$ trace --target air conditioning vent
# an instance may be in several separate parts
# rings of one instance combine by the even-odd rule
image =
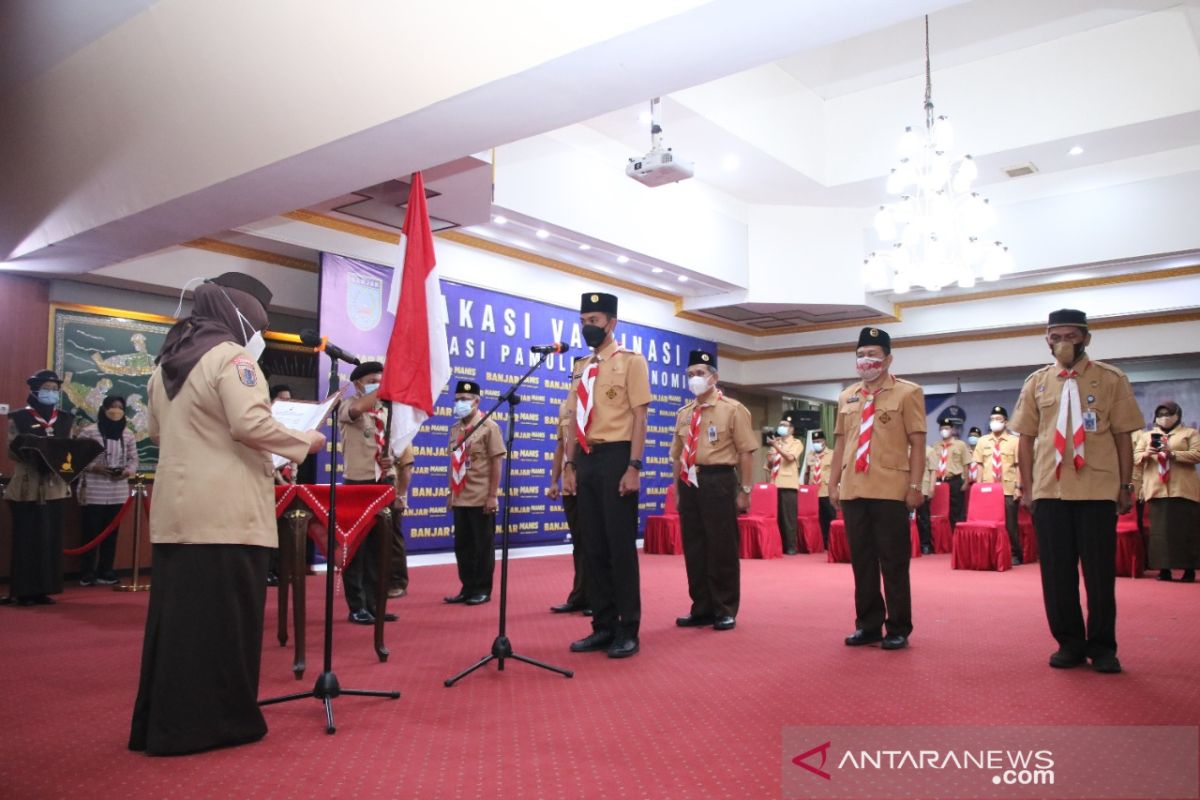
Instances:
[[[1038,171],[1037,167],[1031,162],[1010,167],[1003,170],[1010,178],[1014,178],[1021,177],[1033,174]]]

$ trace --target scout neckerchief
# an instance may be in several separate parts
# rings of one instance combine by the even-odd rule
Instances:
[[[997,483],[1002,482],[1002,473],[1003,469],[1001,452],[1002,440],[999,436],[993,436],[992,465],[993,476],[991,481]]]
[[[711,402],[701,404],[698,397],[690,421],[688,437],[681,455],[679,478],[688,484],[698,488],[696,460],[699,434],[700,421],[704,408],[715,406],[723,397],[721,390],[716,389]]]
[[[1061,393],[1055,433],[1055,469],[1056,479],[1060,479],[1068,433],[1068,414],[1074,424],[1071,435],[1074,467],[1077,472],[1084,467],[1085,433],[1079,392],[1076,378],[1079,373],[1073,369],[1062,369],[1057,375],[1065,380]]]
[[[939,456],[939,462],[937,472],[938,481],[944,481],[948,470],[948,451],[951,444],[947,442],[943,442]]]
[[[816,460],[810,472],[810,484],[818,487],[821,483],[822,477],[822,459],[820,454],[816,454]]]
[[[58,417],[58,409],[54,408],[49,420],[44,419],[30,404],[24,407],[34,419],[33,428],[41,428],[45,431],[45,435],[50,436],[53,434],[53,427]]]
[[[861,410],[860,427],[857,446],[855,468],[855,472],[864,473],[868,471],[870,463],[870,448],[874,422],[876,394],[867,392],[864,384],[863,391],[863,405]]]
[[[465,442],[465,435],[468,428],[466,420],[462,421],[463,430],[459,433],[454,450],[451,455],[451,487],[454,495],[459,495],[465,486],[467,473],[470,465],[470,459]]]
[[[374,463],[375,479],[378,481],[384,473],[380,461],[387,457],[388,447],[385,435],[385,428],[386,424],[382,408],[377,404],[375,408],[367,412],[367,416],[371,418],[374,428],[374,437],[376,446],[375,465]]]
[[[782,454],[773,446],[771,452],[768,457],[768,465],[770,472],[770,481],[774,482],[777,478],[781,469],[782,460]]]
[[[594,389],[600,363],[603,359],[596,352],[588,363],[576,387],[577,400],[576,415],[576,436],[580,446],[585,453],[590,453],[590,446],[587,440],[587,435],[594,407]],[[618,342],[609,358],[625,350]]]

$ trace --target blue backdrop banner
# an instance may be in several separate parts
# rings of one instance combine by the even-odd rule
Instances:
[[[512,494],[501,501],[511,503],[510,542],[515,545],[568,541],[569,535],[560,505],[545,498],[555,446],[555,429],[559,406],[569,392],[572,358],[590,352],[582,342],[576,298],[564,298],[571,306],[558,306],[442,280],[441,285],[446,301],[452,380],[471,379],[481,385],[484,412],[537,360],[529,347],[561,341],[570,344],[571,353],[553,356],[524,384],[516,411],[516,435],[512,456]],[[659,512],[671,476],[668,455],[676,411],[688,397],[685,372],[689,349],[714,350],[712,342],[622,320],[616,334],[625,347],[643,354],[649,363],[653,399],[648,416],[648,435],[641,486],[640,517],[643,531],[646,516]],[[319,328],[334,342],[364,359],[383,361],[394,320],[385,307],[394,269],[331,254],[322,254]],[[449,433],[453,396],[444,388],[433,417],[425,423],[414,442],[416,459],[403,530],[412,551],[448,549],[454,545],[448,503]],[[322,356],[318,384],[321,397],[328,393],[327,361]],[[506,435],[510,420],[503,409],[493,417]],[[329,477],[328,455],[318,461],[319,474]],[[343,369],[342,382],[348,379],[349,369]]]

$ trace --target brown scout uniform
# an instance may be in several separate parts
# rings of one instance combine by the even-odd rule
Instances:
[[[773,440],[783,449],[778,451],[774,445],[768,445],[768,480],[770,480],[770,457],[779,457],[779,471],[774,481],[777,495],[776,511],[777,524],[785,554],[797,554],[798,532],[797,503],[798,487],[804,447],[803,442],[791,435],[786,438]],[[786,454],[792,456],[793,460],[789,461],[782,456]]]
[[[974,449],[974,458],[979,467],[980,483],[1001,483],[1005,496],[1005,510],[1006,528],[1010,541],[1010,546],[1015,564],[1022,563],[1023,555],[1019,533],[1019,500],[1015,495],[1016,487],[1019,483],[1018,454],[1018,438],[1004,431],[999,434],[990,433],[980,438]],[[1001,472],[999,476],[994,475],[993,462],[993,453],[998,450],[1001,456]]]
[[[1148,551],[1148,567],[1162,570],[1179,569],[1194,570],[1200,566],[1200,478],[1196,466],[1200,461],[1200,432],[1179,422],[1168,434],[1156,425],[1151,432],[1160,434],[1166,439],[1170,451],[1168,480],[1164,483],[1160,474],[1157,452],[1150,447],[1151,441],[1149,433],[1138,439],[1134,454],[1135,463],[1142,471],[1140,491],[1148,506],[1150,517],[1150,535]]]
[[[468,598],[491,595],[495,563],[495,540],[496,514],[483,511],[491,488],[492,469],[496,468],[495,459],[506,454],[506,447],[499,427],[490,417],[465,440],[468,463],[464,484],[458,495],[451,491],[450,504],[453,512],[455,552],[461,586],[461,594]],[[461,436],[472,424],[460,419],[452,425],[449,432],[448,453],[453,453]],[[471,417],[476,420],[481,416],[477,410]]]

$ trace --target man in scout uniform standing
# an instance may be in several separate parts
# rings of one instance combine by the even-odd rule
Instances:
[[[893,650],[905,647],[912,629],[909,570],[911,555],[909,512],[921,506],[926,424],[923,389],[918,385],[895,377],[888,371],[892,363],[890,336],[879,328],[863,328],[859,335],[855,365],[861,380],[843,391],[839,397],[830,493],[831,503],[842,508],[855,582],[856,631],[844,640],[847,647],[882,642],[883,649]],[[884,593],[880,594],[881,573]],[[886,638],[880,631],[886,626]]]
[[[917,525],[922,555],[934,554],[931,525],[931,499],[934,491],[937,460],[933,446],[925,446],[925,468],[922,481],[922,487],[923,503],[915,510],[915,520]]]
[[[797,495],[799,479],[800,460],[804,449],[803,443],[794,437],[794,430],[791,419],[786,416],[780,420],[775,430],[776,436],[770,440],[767,463],[768,481],[777,487],[777,519],[785,554],[797,555]],[[712,367],[715,374],[715,356],[704,353],[712,358]],[[689,382],[691,378],[691,365],[689,365]],[[746,478],[750,477],[748,473],[742,473]],[[685,408],[694,404],[690,402]]]
[[[695,350],[690,352],[687,372],[689,389],[696,397],[678,410],[670,452],[676,483],[691,611],[675,621],[679,627],[712,626],[716,631],[734,629],[740,598],[739,536],[737,514],[748,509],[754,453],[759,446],[748,410],[740,403],[724,396],[717,385],[716,354]],[[794,525],[796,518],[794,487],[790,514]],[[795,552],[795,533],[793,528],[791,547]]]
[[[818,511],[824,546],[828,550],[829,532],[830,525],[836,514],[829,498],[829,489],[833,455],[832,449],[826,447],[826,437],[822,430],[812,432],[812,445],[806,460],[807,476],[807,484],[818,487]]]
[[[1049,314],[1046,340],[1056,362],[1031,374],[1023,386],[1010,427],[1019,435],[1018,462],[1022,503],[1032,508],[1038,543],[1044,601],[1050,630],[1060,646],[1048,662],[1055,668],[1073,668],[1091,659],[1093,670],[1106,673],[1120,672],[1115,635],[1115,568],[1117,515],[1130,509],[1133,502],[1131,434],[1144,426],[1144,418],[1137,405],[1128,378],[1117,368],[1088,358],[1084,350],[1092,341],[1085,312],[1066,308]],[[1079,602],[1079,571],[1082,567],[1088,609],[1086,628]]]
[[[573,382],[570,391],[560,404],[558,422],[556,428],[556,447],[552,462],[550,484],[545,493],[552,500],[560,499],[571,537],[574,575],[572,587],[565,603],[550,607],[552,613],[567,613],[578,611],[590,614],[586,591],[586,554],[581,539],[581,530],[578,520],[577,497],[573,494],[566,494],[561,491],[560,483],[565,463],[566,442],[574,435],[574,418],[571,400],[576,390]],[[575,367],[587,356],[575,358]]]
[[[1022,564],[1022,552],[1019,535],[1018,514],[1020,500],[1018,461],[1018,438],[1007,431],[1008,410],[1001,406],[995,406],[991,411],[989,422],[990,433],[980,438],[974,449],[975,462],[981,483],[1002,483],[1005,496],[1006,527],[1010,541],[1013,565]]]
[[[479,424],[480,386],[474,381],[459,381],[456,386],[453,412],[458,421],[451,427],[449,435],[450,467],[450,502],[453,512],[455,555],[461,587],[456,595],[444,598],[444,603],[478,605],[490,601],[495,563],[495,529],[501,467],[506,448],[498,425],[491,419]]]
[[[965,510],[964,482],[967,476],[967,469],[972,460],[970,450],[965,442],[958,438],[956,425],[962,424],[965,415],[962,409],[953,405],[948,407],[938,421],[941,442],[934,445],[936,464],[935,478],[937,483],[945,483],[949,486],[950,518],[952,527],[965,519]]]
[[[576,365],[573,377],[577,386],[571,400],[575,422],[574,435],[567,443],[567,457],[563,477],[563,493],[577,495],[578,510],[587,556],[588,597],[594,613],[592,634],[571,644],[572,652],[606,650],[610,658],[630,657],[639,651],[640,591],[636,541],[638,525],[638,496],[646,434],[647,412],[651,397],[648,367],[645,357],[624,349],[612,336],[617,324],[617,297],[599,292],[581,295],[582,336],[594,355]]]

